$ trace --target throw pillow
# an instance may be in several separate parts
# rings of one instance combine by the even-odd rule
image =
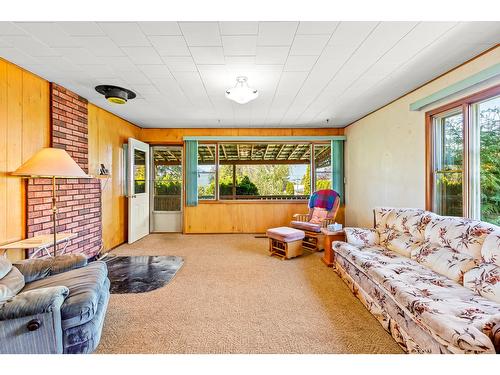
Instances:
[[[487,236],[485,240],[481,249],[481,255],[484,262],[489,263],[493,263],[500,267],[500,231],[495,231]]]
[[[15,267],[12,267],[9,273],[0,280],[0,304],[13,297],[24,287],[25,283],[23,274]]]
[[[1,279],[11,271],[12,265],[11,263],[6,257],[0,256],[0,279]]]
[[[483,263],[478,267],[472,269],[464,274],[464,286],[485,297],[500,304],[500,267],[494,264]]]
[[[315,224],[319,224],[327,218],[327,215],[328,213],[326,209],[315,207],[313,211],[311,219],[310,218],[309,222]]]
[[[462,283],[464,274],[476,266],[476,262],[475,258],[468,254],[459,252],[449,247],[442,247],[438,244],[434,244],[430,243],[415,249],[412,253],[410,257],[425,266],[442,275],[447,277],[455,282]]]

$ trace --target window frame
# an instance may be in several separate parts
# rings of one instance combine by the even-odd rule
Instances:
[[[204,204],[223,203],[271,203],[294,203],[303,204],[308,202],[309,198],[287,199],[279,199],[279,195],[276,199],[238,199],[234,200],[228,199],[220,199],[219,188],[220,190],[219,177],[219,149],[221,144],[261,144],[265,143],[270,144],[308,144],[310,148],[310,174],[311,192],[314,191],[315,183],[315,172],[314,145],[319,144],[331,145],[331,141],[324,140],[312,141],[250,141],[236,140],[234,141],[202,141],[198,142],[198,147],[201,145],[215,145],[215,155],[216,175],[215,184],[216,186],[214,199],[202,199],[198,198],[198,203]],[[332,184],[333,182],[333,159],[331,163],[332,173]]]
[[[474,198],[471,193],[474,189],[475,182],[473,180],[471,156],[472,152],[471,147],[471,139],[475,131],[473,127],[475,123],[471,117],[474,113],[473,107],[477,104],[500,95],[500,84],[499,84],[459,99],[426,112],[425,115],[425,156],[426,193],[425,200],[426,210],[433,211],[434,194],[435,180],[434,182],[435,159],[435,147],[436,143],[434,138],[435,132],[435,118],[440,117],[449,112],[455,109],[459,109],[463,117],[463,173],[462,177],[463,185],[463,203],[463,217],[478,219],[475,205]]]

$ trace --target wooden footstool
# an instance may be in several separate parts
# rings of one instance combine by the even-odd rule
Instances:
[[[302,241],[305,235],[304,231],[288,227],[279,227],[268,229],[266,233],[269,240],[269,248],[270,256],[276,256],[282,259],[288,259],[302,255]]]

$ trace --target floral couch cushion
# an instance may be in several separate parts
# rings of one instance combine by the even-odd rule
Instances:
[[[372,229],[367,229],[355,228],[345,227],[344,231],[346,235],[346,239],[348,243],[357,246],[378,245],[380,239],[379,234],[376,230]]]
[[[500,267],[492,263],[484,263],[477,267],[472,269],[464,275],[464,286],[479,294],[496,302],[500,303]]]
[[[394,251],[399,254],[409,258],[412,252],[421,247],[422,242],[409,234],[404,233],[394,230],[390,229],[386,229],[380,233],[380,244],[390,250]]]
[[[429,243],[419,247],[412,251],[411,258],[424,265],[436,272],[447,277],[452,280],[459,283],[463,283],[463,275],[468,271],[476,266],[476,261],[472,256],[465,253],[461,253],[451,248]]]
[[[483,262],[497,264],[495,265],[500,266],[500,231],[494,231],[485,238],[483,245],[481,249],[481,254]]]
[[[421,209],[409,208],[386,208],[380,207],[374,209],[375,217],[375,227],[381,234],[386,230],[392,230],[409,235],[417,240],[424,240],[424,236],[426,227],[432,220],[435,215]]]
[[[425,237],[426,241],[445,247],[450,247],[462,253],[467,253],[479,261],[481,257],[481,250],[483,243],[488,235],[498,228],[491,224],[470,219],[454,217],[447,217],[434,215],[432,222],[427,225],[425,232]]]
[[[353,264],[358,271],[367,274],[370,278],[387,292],[387,296],[392,300],[425,331],[429,333],[436,341],[449,347],[451,352],[495,352],[494,344],[488,335],[500,325],[500,305],[479,295],[457,283],[412,260],[401,256],[381,246],[356,247],[342,242],[334,242],[335,252]]]

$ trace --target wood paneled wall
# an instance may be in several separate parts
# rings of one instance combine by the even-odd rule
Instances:
[[[184,207],[184,233],[264,233],[267,228],[288,225],[294,213],[307,213],[307,207],[306,203],[268,202],[201,202],[195,207]],[[153,144],[182,144],[184,136],[313,136],[343,135],[343,129],[330,128],[316,129],[290,128],[283,129],[253,128],[244,128],[194,129],[175,128],[171,129],[142,129],[140,133],[140,139],[145,142]],[[338,216],[338,222],[344,223],[344,210],[342,207]]]
[[[15,241],[24,238],[26,225],[25,210],[25,181],[20,178],[11,176],[8,174],[16,169],[36,152],[44,147],[49,147],[50,139],[49,96],[49,82],[6,61],[0,59],[0,244]],[[9,251],[8,256],[13,259],[21,259],[24,254],[20,251]]]
[[[153,144],[170,143],[177,143],[182,144],[184,136],[307,136],[305,135],[316,136],[343,135],[343,129],[333,128],[310,129],[298,128],[277,128],[273,129],[265,128],[196,128],[192,129],[178,128],[173,128],[169,129],[142,129],[140,133],[140,139],[144,142]]]
[[[185,233],[263,233],[270,228],[282,226],[288,226],[292,218],[293,214],[308,212],[308,207],[306,203],[260,202],[262,203],[246,202],[237,203],[231,202],[223,202],[219,203],[201,203],[195,207],[185,207],[184,216]],[[337,217],[337,222],[344,223],[344,210],[342,206]]]
[[[127,199],[124,194],[124,166],[123,145],[129,137],[139,138],[140,128],[94,105],[89,103],[88,109],[89,149],[89,174],[98,176],[101,163],[110,171],[109,179],[101,178],[102,194],[102,225],[104,249],[108,250],[121,244],[127,240]]]

